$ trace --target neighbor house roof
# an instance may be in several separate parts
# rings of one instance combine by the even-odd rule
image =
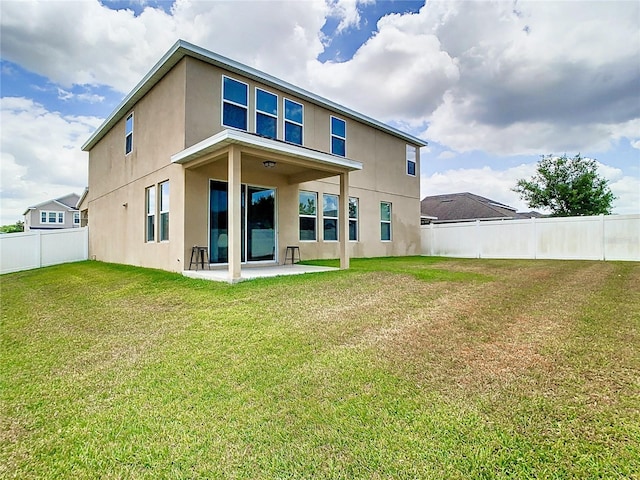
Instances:
[[[27,208],[23,214],[24,216],[31,210],[39,209],[39,208],[48,204],[55,203],[69,210],[77,210],[76,205],[81,196],[74,193],[72,193],[56,199],[49,200]]]
[[[430,219],[435,222],[458,221],[481,219],[520,218],[528,218],[534,216],[542,216],[537,212],[521,213],[517,213],[515,208],[469,192],[457,193],[423,197],[421,204],[421,215]]]
[[[414,144],[421,146],[426,146],[427,142],[374,119],[364,115],[270,75],[182,40],[178,40],[171,48],[128,95],[95,132],[91,136],[82,147],[83,151],[88,151],[119,121],[130,111],[134,104],[138,101],[149,91],[183,58],[187,56],[198,59],[207,63],[244,76],[278,89],[314,104],[336,111],[345,116],[369,125]]]

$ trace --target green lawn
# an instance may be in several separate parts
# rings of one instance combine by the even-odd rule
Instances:
[[[0,384],[2,405],[0,432],[0,478],[104,479],[211,478],[229,479],[322,478],[406,479],[483,478],[640,478],[640,262],[462,260],[415,257],[353,260],[351,270],[250,281],[233,285],[195,280],[164,272],[96,262],[82,262],[1,276]]]

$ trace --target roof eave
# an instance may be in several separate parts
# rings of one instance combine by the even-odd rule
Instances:
[[[312,103],[335,110],[346,116],[392,134],[420,147],[428,146],[427,142],[367,116],[340,105],[327,99],[253,68],[182,40],[178,40],[171,48],[124,99],[82,146],[82,151],[89,151],[149,90],[185,56],[190,56],[259,81],[263,83],[291,93]]]

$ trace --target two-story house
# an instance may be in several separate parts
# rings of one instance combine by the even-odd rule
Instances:
[[[24,213],[24,231],[76,228],[81,226],[80,217],[80,213],[77,208],[77,204],[80,198],[77,194],[73,193],[61,197],[41,203],[27,208]]]
[[[272,76],[183,41],[178,41],[120,104],[82,147],[89,152],[89,190],[82,207],[89,211],[90,256],[100,260],[178,271],[187,270],[193,245],[207,246],[211,264],[228,269],[230,281],[238,281],[244,264],[283,262],[287,245],[298,245],[303,258],[340,258],[341,268],[348,268],[350,258],[420,254],[420,219],[419,150],[426,142]]]

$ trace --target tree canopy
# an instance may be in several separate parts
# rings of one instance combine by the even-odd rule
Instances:
[[[0,226],[0,233],[14,233],[23,232],[24,230],[24,222],[20,221],[18,221],[14,224],[10,225],[6,225]]]
[[[537,173],[530,180],[520,179],[513,190],[520,194],[521,198],[527,202],[530,208],[545,208],[551,210],[553,216],[576,216],[610,214],[615,197],[608,186],[608,181],[598,174],[596,160],[582,157],[579,153],[570,159],[566,154],[562,156],[543,155],[537,166]]]

